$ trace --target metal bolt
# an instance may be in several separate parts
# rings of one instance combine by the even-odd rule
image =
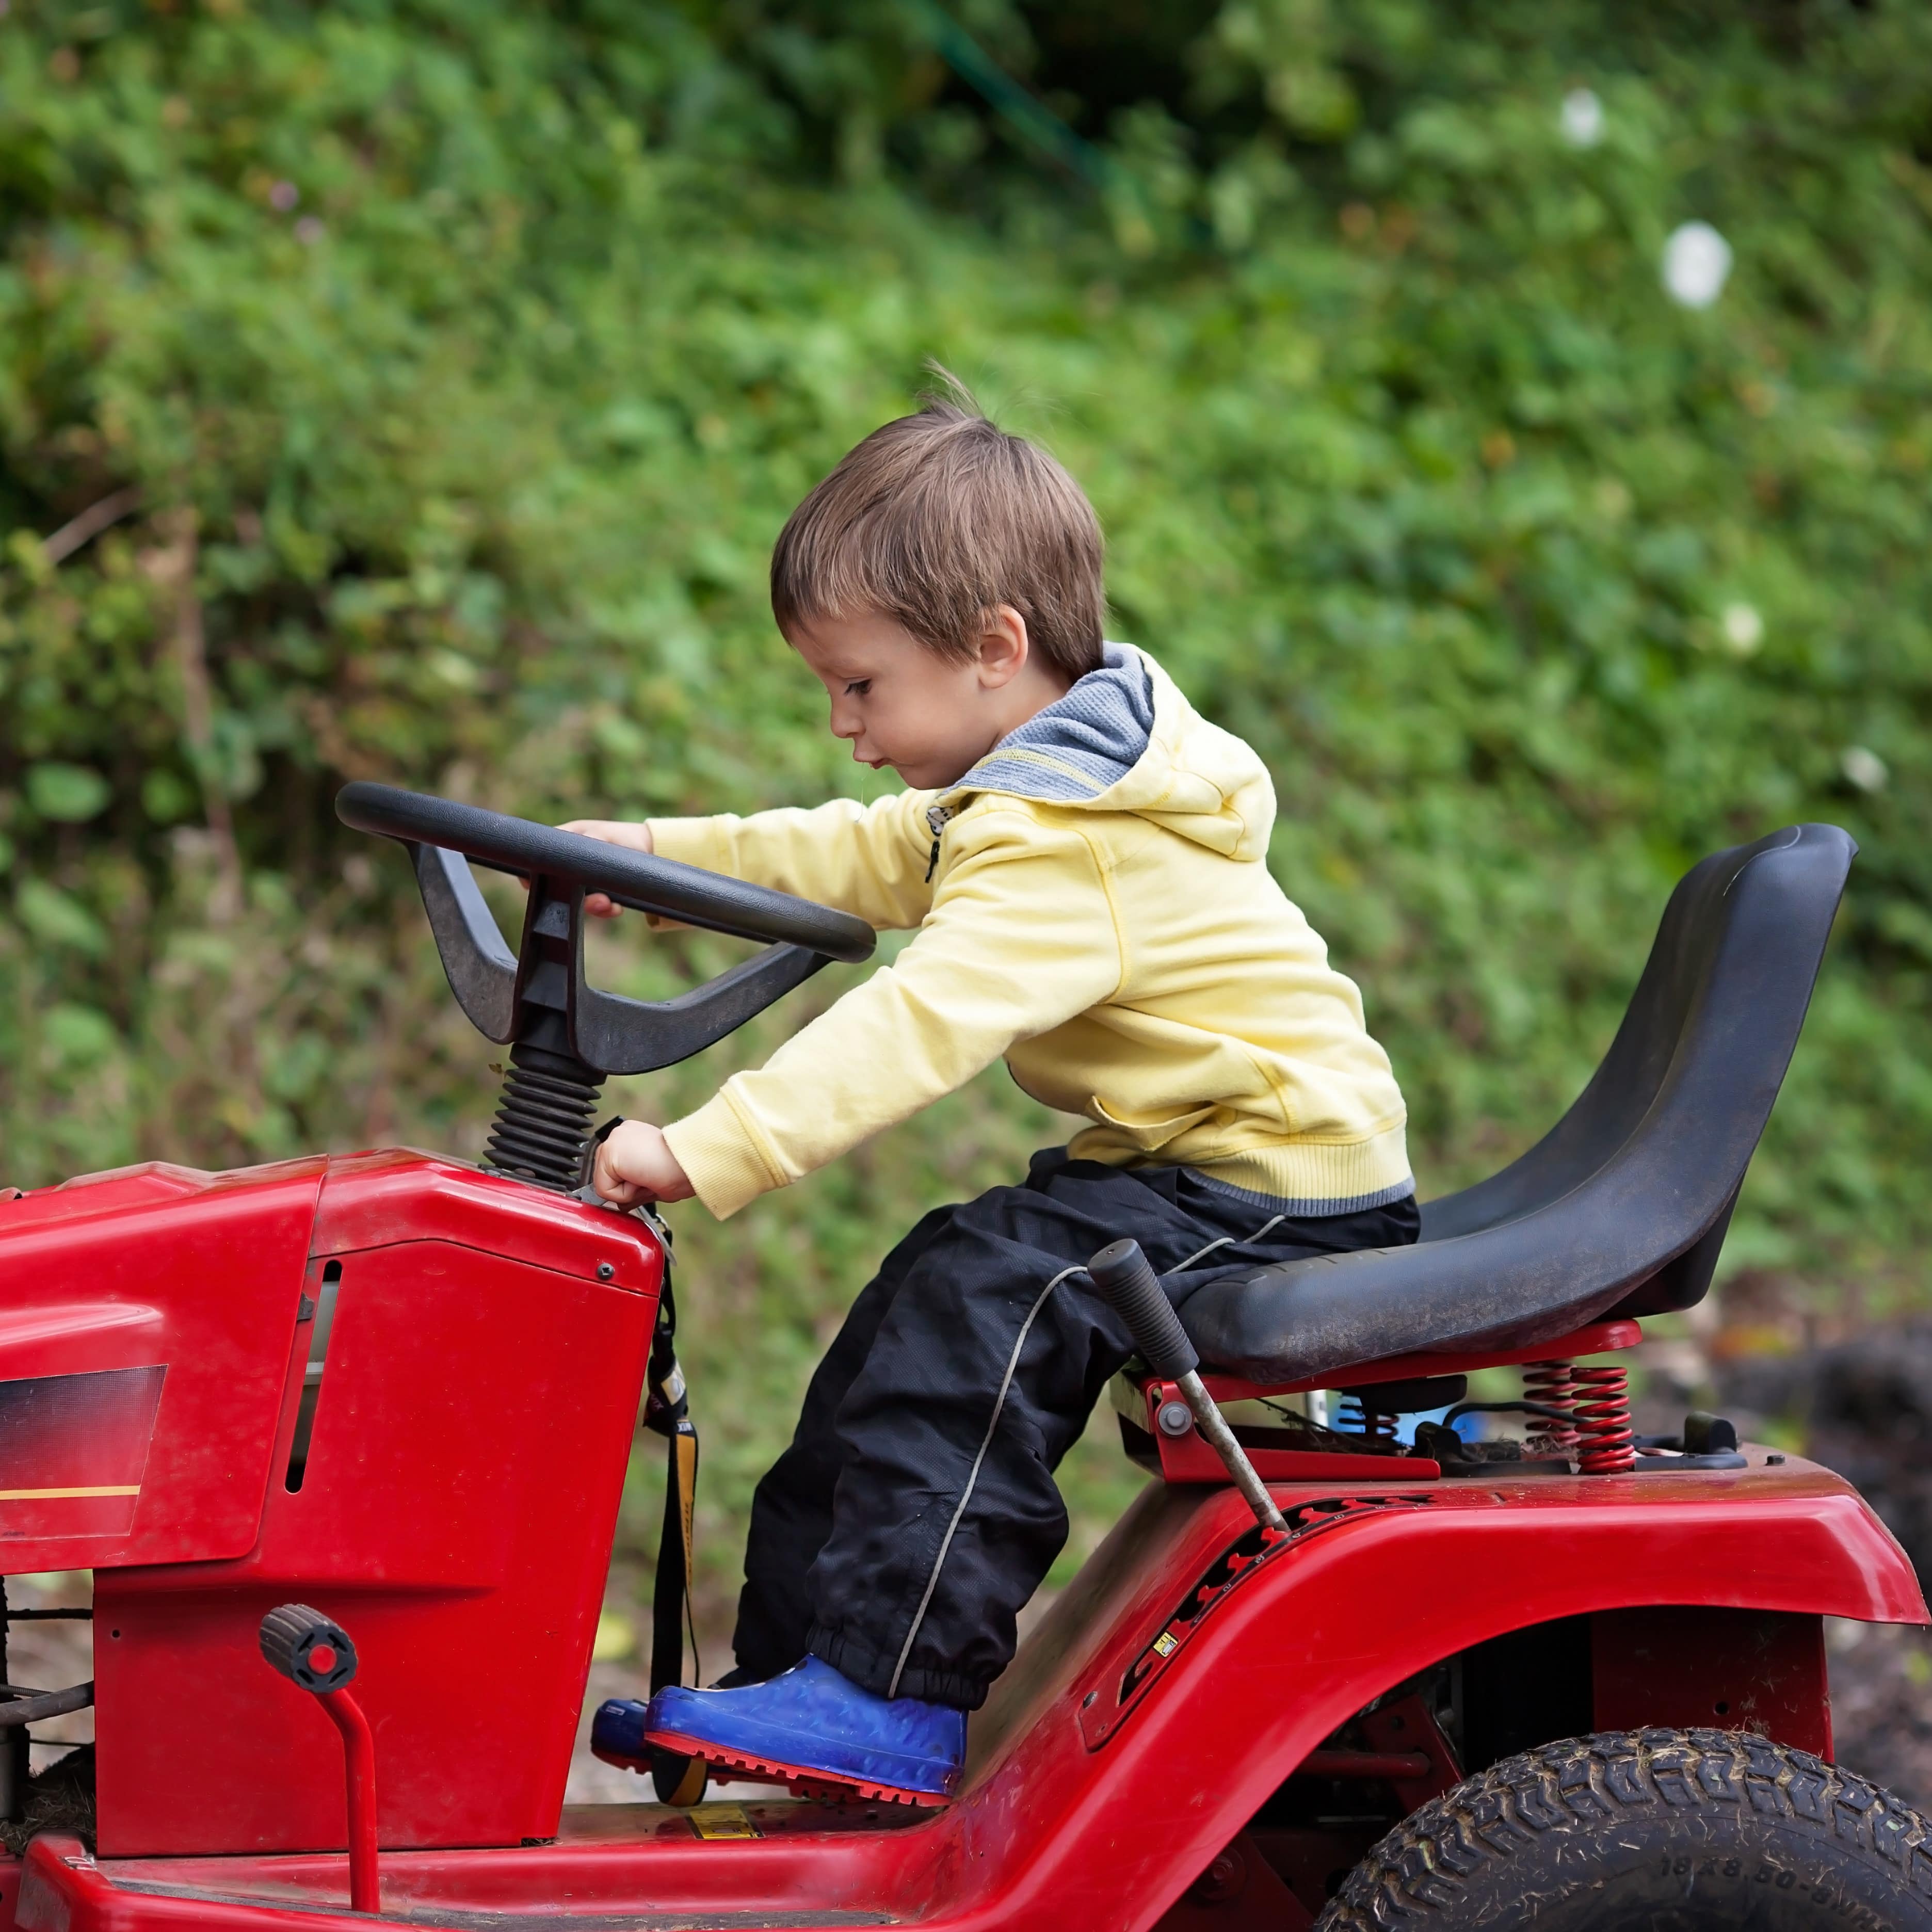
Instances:
[[[616,1271],[614,1264],[608,1261],[598,1264],[596,1270],[597,1279],[601,1281],[608,1282],[613,1279]]]
[[[1195,1426],[1192,1412],[1185,1403],[1178,1400],[1162,1403],[1157,1413],[1156,1424],[1161,1433],[1171,1438],[1178,1438],[1186,1435]]]
[[[1244,1888],[1246,1874],[1245,1862],[1238,1851],[1231,1846],[1219,1855],[1189,1889],[1188,1898],[1202,1904],[1212,1905],[1229,1902],[1238,1898]]]

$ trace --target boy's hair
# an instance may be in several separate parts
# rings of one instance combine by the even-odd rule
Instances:
[[[964,386],[935,368],[949,394],[923,397],[919,412],[890,422],[862,440],[805,498],[788,520],[774,550],[771,572],[772,608],[782,632],[869,610],[887,616],[939,656],[957,662],[971,658],[984,613],[1003,603],[1021,613],[1037,658],[1071,680],[1101,666],[1104,604],[1102,538],[1096,515],[1072,477],[1041,448],[1002,430],[980,412]]]

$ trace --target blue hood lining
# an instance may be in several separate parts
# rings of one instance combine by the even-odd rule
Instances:
[[[1126,776],[1143,756],[1150,741],[1154,717],[1152,682],[1136,653],[1126,646],[1105,644],[1102,667],[1078,679],[1066,693],[1006,736],[948,791],[995,790],[1051,802],[1092,800]]]

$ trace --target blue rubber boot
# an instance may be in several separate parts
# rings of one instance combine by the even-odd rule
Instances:
[[[950,1707],[908,1698],[887,1700],[865,1690],[814,1656],[764,1682],[730,1689],[699,1690],[668,1686],[644,1708],[632,1700],[614,1700],[602,1706],[593,1724],[592,1749],[606,1761],[640,1766],[652,1748],[705,1759],[710,1763],[813,1790],[841,1786],[863,1798],[921,1804],[945,1804],[957,1787],[964,1753],[965,1713]]]

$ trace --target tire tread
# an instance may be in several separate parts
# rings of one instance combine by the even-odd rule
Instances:
[[[1894,1868],[1916,1896],[1932,1906],[1932,1826],[1919,1812],[1858,1774],[1752,1733],[1697,1729],[1600,1733],[1546,1744],[1501,1761],[1420,1808],[1384,1838],[1358,1865],[1318,1919],[1315,1932],[1388,1932],[1448,1908],[1464,1886],[1538,1845],[1546,1833],[1576,1822],[1606,1823],[1634,1814],[1736,1806],[1766,1816],[1810,1825]]]

